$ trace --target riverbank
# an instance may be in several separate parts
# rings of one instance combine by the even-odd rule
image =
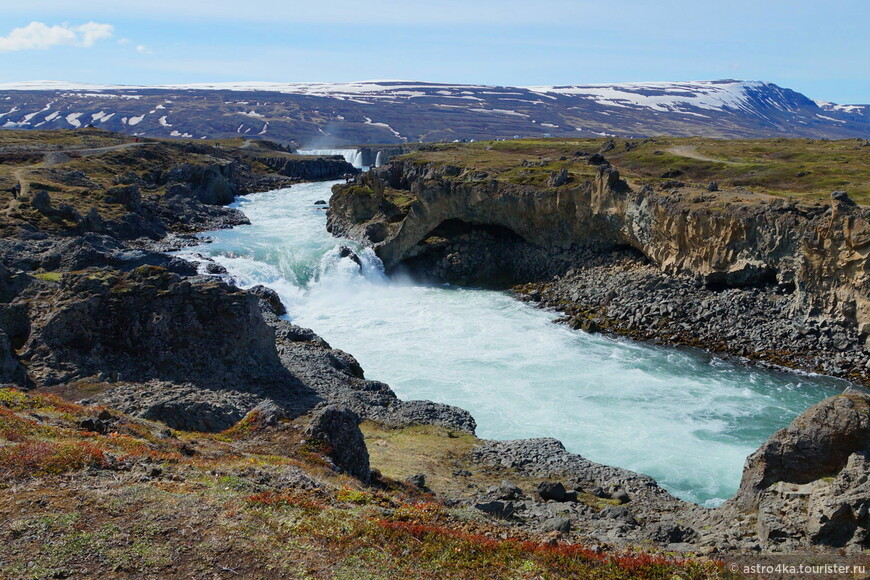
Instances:
[[[533,283],[519,292],[566,312],[575,325],[606,329],[629,336],[673,342],[806,371],[830,374],[868,385],[870,357],[865,346],[870,315],[864,249],[868,227],[868,212],[840,190],[821,202],[766,186],[764,194],[719,182],[692,186],[690,176],[735,178],[733,165],[692,158],[664,178],[646,179],[659,155],[642,156],[661,144],[653,140],[599,145],[635,166],[625,176],[600,153],[577,152],[555,156],[575,144],[558,142],[456,146],[418,152],[336,188],[328,220],[331,231],[372,245],[389,270],[403,270],[428,280],[495,287]],[[799,172],[801,166],[776,159],[770,170]]]
[[[575,266],[562,275],[546,281],[525,284],[512,288],[517,297],[560,313],[557,321],[587,332],[600,332],[663,344],[690,346],[719,355],[774,368],[798,370],[845,378],[867,386],[868,362],[857,329],[817,319],[794,320],[792,297],[789,292],[777,286],[753,288],[718,288],[714,291],[691,276],[667,275],[636,252],[623,251],[608,254]]]
[[[357,355],[368,372],[387,379],[399,393],[415,393],[414,382],[438,386],[428,396],[472,409],[478,424],[489,425],[494,415],[457,401],[455,393],[470,392],[490,401],[516,398],[522,407],[508,410],[489,401],[482,409],[496,407],[496,415],[530,425],[540,433],[564,432],[564,418],[538,424],[539,415],[562,417],[553,408],[575,409],[593,427],[572,448],[584,454],[596,446],[599,431],[619,447],[632,448],[634,430],[645,430],[651,465],[662,455],[686,470],[699,470],[709,456],[715,462],[723,450],[714,430],[724,430],[724,440],[742,436],[711,419],[734,405],[750,414],[736,421],[750,431],[756,414],[754,392],[777,408],[786,403],[780,396],[796,386],[774,382],[775,372],[766,378],[720,361],[704,367],[674,350],[625,345],[602,339],[586,339],[574,332],[547,324],[547,316],[494,292],[449,289],[386,281],[378,274],[369,249],[353,257],[344,240],[331,239],[320,230],[324,215],[315,202],[324,196],[318,185],[305,186],[286,192],[272,192],[240,200],[239,206],[253,223],[210,235],[213,242],[192,250],[205,260],[216,260],[244,287],[267,283],[279,292],[293,321],[302,321]],[[590,537],[612,545],[661,544],[672,550],[735,552],[759,549],[767,551],[810,549],[810,537],[798,535],[788,542],[759,537],[757,513],[737,514],[729,505],[711,511],[672,497],[649,477],[597,463],[566,451],[557,440],[543,439],[506,442],[469,440],[464,436],[402,429],[395,431],[364,425],[373,465],[392,477],[420,481],[445,501],[474,506],[503,519],[508,528],[544,530],[557,524],[572,529],[572,537]],[[659,414],[665,407],[681,419],[673,432],[682,443],[699,438],[697,450],[689,463],[682,463],[680,446],[660,437],[656,428],[675,419]],[[648,381],[638,367],[638,350],[650,350]],[[711,384],[686,380],[692,371],[706,375]],[[600,393],[584,383],[590,375],[605,386]],[[610,361],[605,367],[588,353],[597,350]],[[566,359],[586,355],[584,362],[561,368]],[[606,456],[612,464],[625,450],[613,448]],[[671,375],[658,371],[660,364],[680,368]],[[598,399],[620,401],[627,403],[600,407]],[[737,457],[737,478],[749,449]],[[540,384],[523,382],[530,374],[542,376]],[[546,483],[557,491],[540,494],[537,486]],[[570,381],[564,390],[553,389],[564,377]],[[704,408],[700,416],[694,414],[695,397]],[[457,370],[463,375],[458,385],[451,381]],[[504,390],[518,379],[519,391]],[[622,372],[632,384],[618,384]],[[633,405],[639,408],[634,418],[627,414]],[[672,390],[663,380],[685,387]],[[662,407],[672,396],[677,406]],[[583,348],[571,350],[574,337]],[[618,363],[618,356],[626,356],[626,366]],[[805,395],[816,384],[805,384]],[[732,392],[734,400],[719,399]]]

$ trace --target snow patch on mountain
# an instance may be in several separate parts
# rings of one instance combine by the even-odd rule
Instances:
[[[537,93],[554,94],[591,100],[600,105],[611,107],[642,107],[664,112],[680,111],[688,107],[692,107],[713,110],[739,110],[748,108],[749,100],[748,88],[763,88],[767,84],[759,81],[696,81],[682,83],[658,82],[560,86],[541,86],[525,87],[531,91]]]
[[[76,128],[80,128],[82,124],[79,120],[80,117],[84,115],[84,113],[71,113],[65,117],[68,124],[69,124]]]
[[[388,124],[384,123],[373,122],[371,118],[367,117],[364,117],[365,124],[384,128],[392,132],[397,138],[405,140],[405,138]]]

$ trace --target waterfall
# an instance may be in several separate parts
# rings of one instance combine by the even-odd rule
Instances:
[[[384,164],[383,163],[383,153],[382,151],[378,151],[376,156],[375,163],[375,167],[379,167]]]

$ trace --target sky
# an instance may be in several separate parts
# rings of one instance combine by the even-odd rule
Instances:
[[[320,81],[332,82],[394,79],[511,86],[726,79],[764,80],[801,92],[811,98],[845,104],[870,103],[870,1],[832,0],[823,3],[800,0],[612,0],[608,2],[579,0],[404,0],[400,1],[288,0],[4,0],[0,15],[0,82],[51,80],[113,84],[155,85],[200,82],[265,81],[281,82]]]

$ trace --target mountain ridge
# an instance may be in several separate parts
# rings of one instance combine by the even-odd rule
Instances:
[[[795,137],[840,139],[870,137],[870,105],[840,104],[813,100],[798,92],[769,82],[726,79],[709,81],[610,83],[516,87],[395,80],[374,80],[339,83],[306,82],[292,83],[254,82],[137,86],[46,81],[0,83],[0,128],[36,129],[78,128],[89,125],[140,136],[204,138],[259,137],[310,147],[356,144],[536,137],[602,136],[645,137],[660,135],[736,138]]]

